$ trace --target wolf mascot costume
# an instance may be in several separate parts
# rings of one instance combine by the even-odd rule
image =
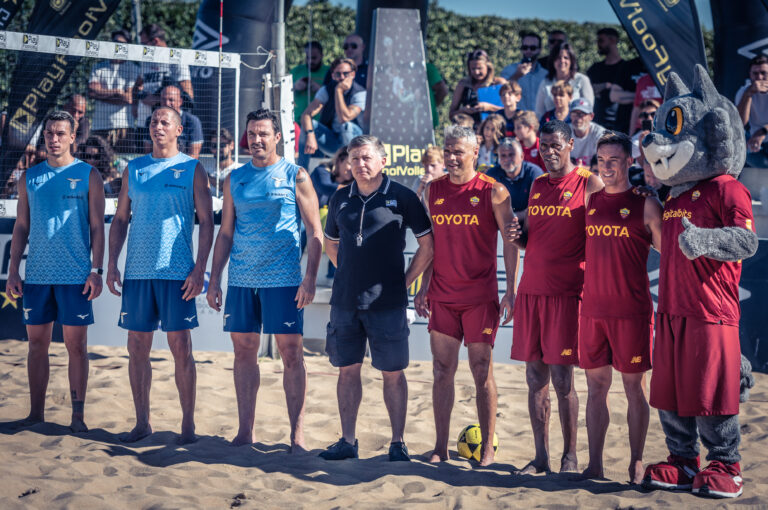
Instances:
[[[663,105],[657,110],[654,131],[643,139],[643,149],[655,175],[672,189],[663,212],[659,300],[651,386],[650,404],[658,410],[670,454],[667,461],[647,466],[643,483],[646,487],[690,490],[700,495],[714,497],[738,497],[742,492],[739,446],[740,349],[738,327],[740,313],[738,288],[742,260],[755,254],[759,242],[754,231],[750,193],[736,180],[744,164],[746,151],[743,129],[735,105],[718,93],[704,68],[696,65],[691,92],[675,73],[670,73]],[[698,436],[707,449],[709,465],[700,471]]]

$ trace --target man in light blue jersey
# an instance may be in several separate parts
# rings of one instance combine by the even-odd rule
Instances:
[[[258,352],[261,332],[274,335],[284,366],[284,385],[290,425],[291,452],[305,452],[303,429],[304,404],[306,391],[306,370],[303,357],[303,308],[312,302],[322,246],[318,200],[307,171],[279,156],[276,147],[281,138],[278,117],[268,110],[262,109],[248,114],[246,128],[253,161],[232,171],[224,181],[224,198],[221,224],[215,247],[207,295],[208,305],[220,312],[222,303],[221,274],[229,257],[228,286],[224,314],[224,330],[231,333],[235,353],[234,376],[238,405],[239,431],[231,443],[236,446],[252,443],[256,400],[259,380]],[[301,220],[306,227],[308,260],[305,275],[301,277],[299,230]]]
[[[118,325],[128,330],[129,376],[136,412],[136,426],[121,438],[125,442],[136,442],[152,433],[149,412],[149,395],[151,383],[150,353],[154,331],[160,326],[167,335],[167,341],[175,361],[175,377],[182,409],[181,445],[196,440],[194,420],[196,373],[192,351],[190,329],[198,325],[195,298],[203,290],[204,274],[213,238],[213,217],[207,175],[202,165],[196,160],[178,151],[177,140],[183,130],[178,112],[162,105],[153,112],[149,128],[153,145],[151,153],[131,161],[125,170],[116,213],[110,228],[107,286],[114,295],[121,295],[115,286],[122,286],[122,305]],[[124,279],[123,283],[117,264],[130,222]],[[196,215],[199,224],[198,253],[194,259],[192,237]]]
[[[25,425],[44,421],[44,404],[49,375],[48,349],[51,341],[54,320],[62,325],[64,342],[69,356],[69,379],[72,408],[71,431],[76,432],[88,431],[84,419],[84,405],[88,374],[87,341],[87,326],[94,323],[91,301],[100,295],[102,288],[102,266],[104,250],[104,213],[105,203],[102,179],[97,170],[71,155],[71,148],[75,141],[75,120],[68,112],[54,110],[43,122],[43,133],[48,155],[47,160],[27,170],[23,179],[19,179],[17,217],[13,232],[6,293],[12,300],[23,296],[23,309],[29,344],[28,367],[31,406],[30,415],[19,423]],[[20,264],[27,242],[30,246],[25,267],[25,280],[23,286],[20,276]]]

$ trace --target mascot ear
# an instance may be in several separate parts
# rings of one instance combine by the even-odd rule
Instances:
[[[714,108],[703,117],[702,124],[705,145],[709,153],[710,159],[717,161],[722,161],[734,156],[736,149],[729,135],[730,120],[727,112],[721,108]]]
[[[684,83],[680,78],[676,72],[670,72],[668,76],[664,97],[665,102],[675,97],[687,94],[690,92]]]
[[[693,88],[692,94],[701,99],[706,105],[715,105],[719,100],[719,94],[709,76],[706,70],[703,66],[696,64],[694,69]]]

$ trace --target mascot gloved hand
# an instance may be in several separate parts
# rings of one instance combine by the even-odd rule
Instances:
[[[674,72],[669,75],[663,104],[656,113],[654,129],[642,142],[644,154],[657,178],[671,189],[663,211],[659,294],[651,385],[650,404],[658,409],[669,452],[667,461],[647,466],[643,482],[646,487],[685,490],[708,497],[737,497],[743,493],[739,451],[740,433],[738,417],[742,365],[738,329],[740,312],[738,287],[742,260],[756,254],[758,242],[754,229],[750,193],[736,178],[744,165],[746,150],[742,124],[735,105],[718,93],[704,68],[697,64],[691,91]],[[709,465],[700,470],[699,441],[707,448]]]

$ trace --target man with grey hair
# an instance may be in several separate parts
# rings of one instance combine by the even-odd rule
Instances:
[[[480,458],[480,465],[489,465],[494,461],[495,452],[492,446],[495,426],[497,395],[492,366],[492,350],[501,315],[505,316],[505,324],[511,320],[515,299],[519,253],[514,243],[519,233],[508,190],[492,178],[474,169],[479,147],[472,129],[456,126],[446,128],[444,160],[448,174],[430,182],[425,192],[425,200],[432,219],[435,248],[433,263],[426,271],[415,303],[417,314],[429,318],[430,343],[434,361],[433,403],[437,441],[429,462],[441,462],[448,459],[448,434],[454,398],[454,380],[462,339],[466,342],[470,367],[475,381],[478,415],[483,441]],[[503,251],[507,282],[505,295],[499,303],[497,275],[497,245],[498,231],[503,232]]]
[[[408,338],[409,332],[406,316],[408,301],[406,290],[427,267],[434,255],[430,221],[417,195],[406,187],[389,179],[382,171],[387,162],[385,147],[375,136],[362,135],[354,138],[348,147],[354,181],[350,186],[338,189],[330,199],[325,231],[327,255],[337,267],[332,289],[330,320],[328,325],[326,349],[332,365],[339,368],[337,395],[342,428],[342,438],[319,455],[327,461],[358,457],[358,445],[355,436],[356,419],[362,396],[361,368],[367,341],[370,347],[372,366],[382,372],[384,398],[392,428],[392,440],[389,451],[389,461],[410,461],[403,437],[407,405],[407,382],[403,371],[409,363]],[[406,228],[410,228],[416,237],[419,246],[406,272],[403,255]]]
[[[498,161],[497,165],[488,170],[486,174],[505,186],[510,194],[512,209],[519,218],[524,218],[527,213],[528,200],[532,182],[544,172],[539,166],[524,160],[524,151],[519,141],[514,138],[509,137],[503,139],[497,148]]]

